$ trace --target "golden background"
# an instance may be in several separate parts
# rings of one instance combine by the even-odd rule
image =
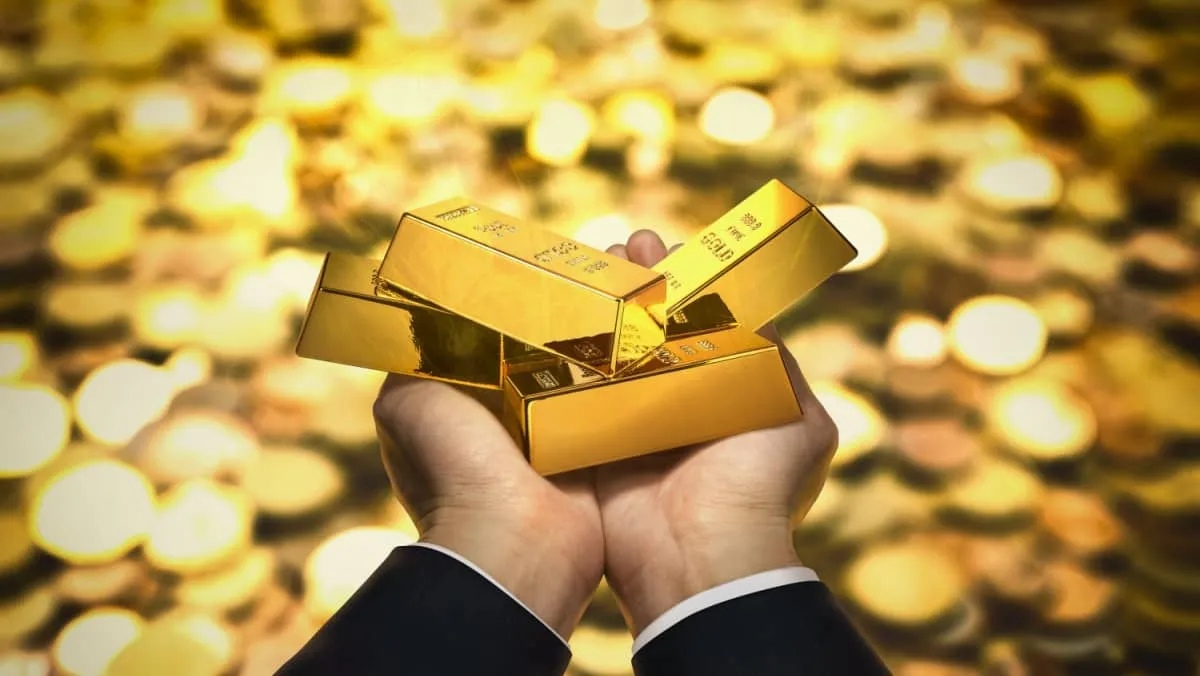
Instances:
[[[1200,632],[1200,291],[1196,244],[1200,234],[1200,34],[1190,1],[862,0],[727,2],[691,0],[8,0],[0,12],[0,674],[268,674],[308,638],[393,545],[415,536],[379,468],[370,405],[381,375],[292,357],[296,330],[325,249],[379,255],[402,210],[460,194],[602,248],[645,226],[678,243],[774,176],[813,199],[859,248],[860,257],[785,318],[785,339],[841,428],[841,445],[826,492],[795,534],[801,556],[834,588],[898,674],[1195,674]],[[626,674],[631,641],[603,585],[573,642],[573,675]]]

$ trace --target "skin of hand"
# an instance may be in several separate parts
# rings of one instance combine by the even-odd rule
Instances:
[[[793,519],[806,513],[822,487],[838,438],[835,424],[810,389],[791,354],[781,347],[781,353],[803,415],[800,422],[742,434],[699,445],[596,467],[596,491],[603,527],[607,580],[622,602],[627,621],[636,635],[666,610],[701,591],[759,572],[800,564],[791,537]],[[612,246],[608,251],[649,268],[668,254],[663,241],[651,231],[638,231],[625,244]],[[759,333],[780,345],[772,327]]]
[[[565,638],[571,634],[602,575],[604,550],[600,517],[590,471],[569,473],[547,479],[534,472],[496,416],[501,401],[498,392],[475,393],[443,383],[391,375],[385,381],[373,408],[386,471],[398,496],[418,526],[422,541],[448,548],[481,568]]]

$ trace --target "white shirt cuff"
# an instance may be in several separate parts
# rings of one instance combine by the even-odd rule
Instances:
[[[796,566],[758,573],[711,588],[686,599],[668,610],[650,623],[636,638],[633,645],[634,654],[652,640],[683,620],[706,609],[734,599],[770,589],[802,582],[813,582],[819,580],[816,574],[811,568]]]
[[[421,547],[437,551],[458,561],[470,568],[507,595],[541,623],[569,650],[568,642],[518,598],[502,585],[475,564],[461,555],[447,548],[435,544],[423,542],[415,542],[404,546],[413,547]]]

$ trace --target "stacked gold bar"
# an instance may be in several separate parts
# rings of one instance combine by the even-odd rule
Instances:
[[[854,257],[855,250],[814,206],[774,179],[651,270],[524,223],[466,199],[449,200],[408,212],[401,219],[383,261],[378,263],[329,253],[311,302],[297,350],[302,356],[491,389],[504,389],[504,422],[537,471],[550,474],[721,438],[732,434],[796,421],[801,415],[778,346],[755,333]]]

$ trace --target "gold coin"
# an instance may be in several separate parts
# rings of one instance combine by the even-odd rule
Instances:
[[[251,544],[254,507],[247,495],[240,489],[203,479],[181,483],[166,493],[143,550],[148,562],[157,569],[183,574],[194,574],[216,569],[247,548]]]
[[[327,507],[342,496],[345,490],[345,479],[339,467],[326,456],[313,450],[297,447],[277,447],[265,448],[259,458],[248,466],[243,483],[257,506],[264,514],[281,517],[297,517],[312,514]]]
[[[277,558],[273,550],[263,547],[255,547],[226,567],[184,579],[175,590],[175,597],[181,605],[206,610],[226,612],[243,608],[261,596],[269,585],[275,573]]]
[[[1044,616],[1049,622],[1071,624],[1088,623],[1099,620],[1110,610],[1116,597],[1117,588],[1114,582],[1089,573],[1075,564],[1063,561],[1049,563],[1046,568],[1051,583],[1052,599],[1048,607],[1043,610]]]
[[[1043,489],[1039,479],[1023,467],[1013,462],[992,458],[983,459],[967,474],[951,486],[945,497],[947,509],[988,522],[1003,522],[1033,514],[1039,504]]]
[[[44,585],[33,589],[24,590],[21,596],[0,603],[0,645],[10,645],[20,641],[33,632],[43,627],[51,618],[59,606],[59,598],[50,585]]]
[[[116,676],[161,676],[166,673],[175,676],[220,676],[232,665],[235,652],[235,638],[225,625],[204,614],[187,611],[175,611],[159,618],[147,625],[142,633],[113,659],[106,673]]]
[[[1073,553],[1088,555],[1112,551],[1120,545],[1123,536],[1121,524],[1099,497],[1091,493],[1069,489],[1055,489],[1045,495],[1040,514],[1042,525],[1055,539]]]
[[[938,550],[916,543],[890,543],[871,548],[854,560],[846,572],[845,585],[849,598],[871,616],[888,623],[907,626],[924,625],[946,616],[958,607],[966,590],[963,571],[950,557]]]

